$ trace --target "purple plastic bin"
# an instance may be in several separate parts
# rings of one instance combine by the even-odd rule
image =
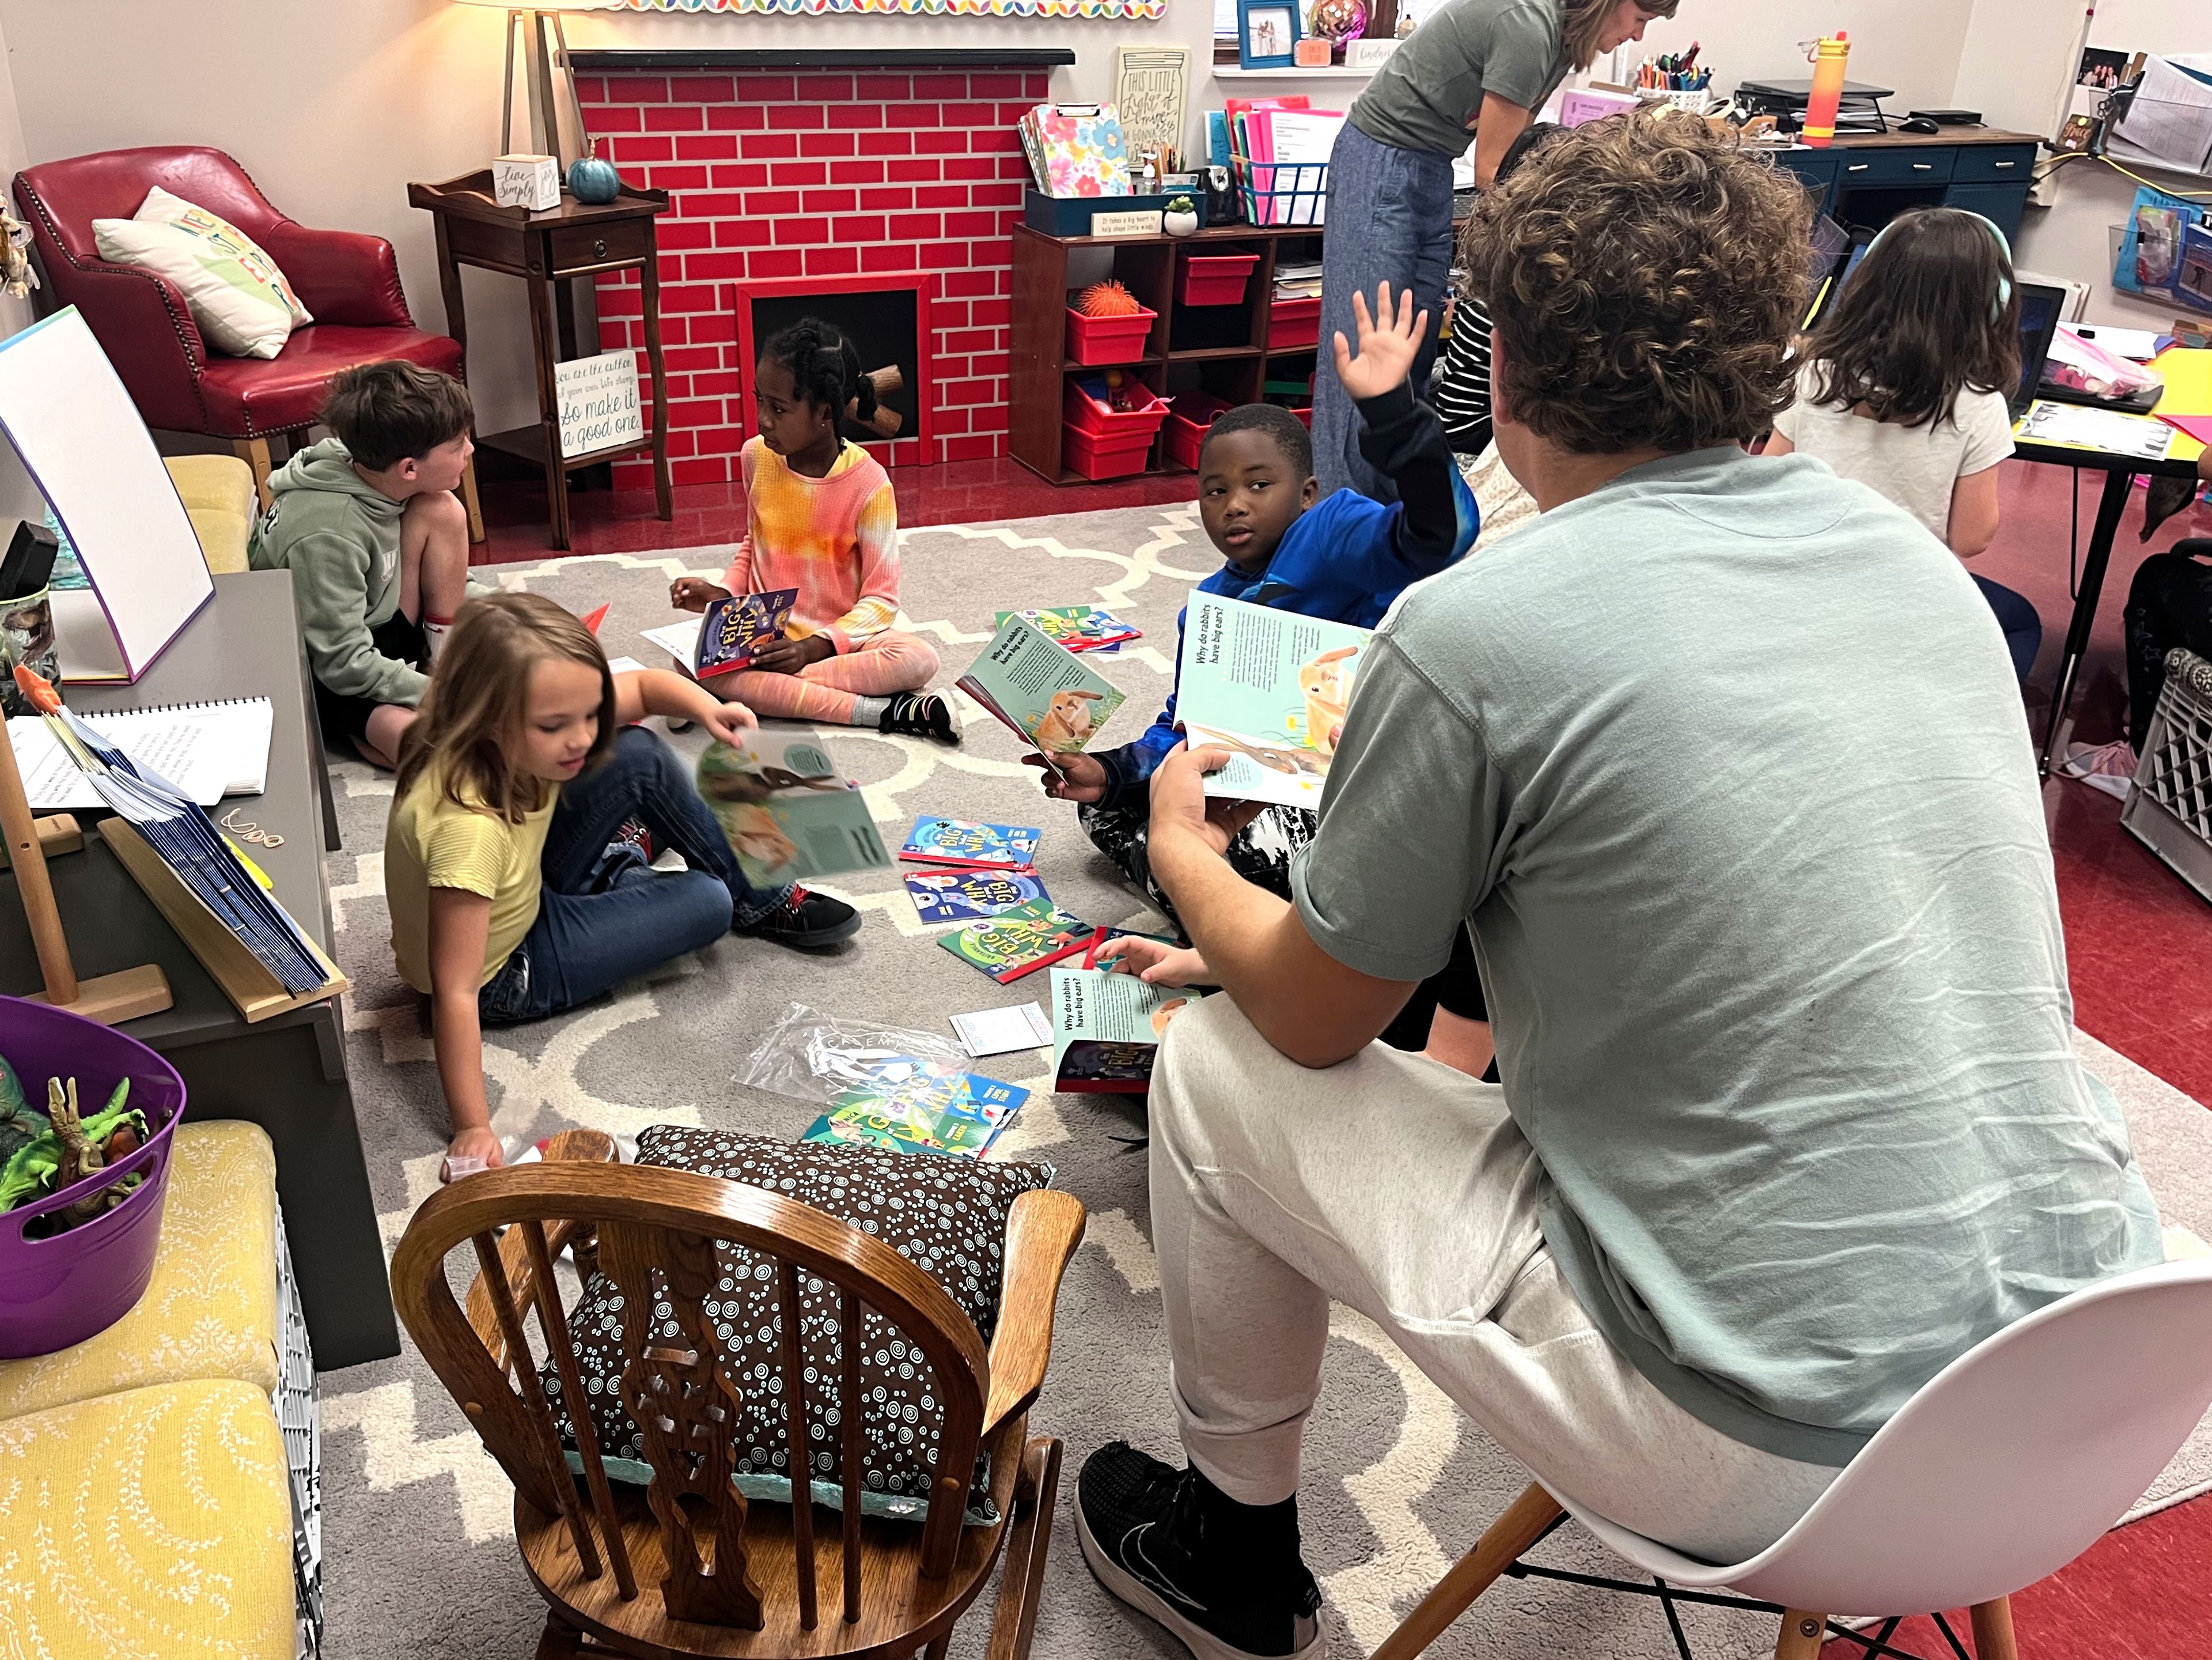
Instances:
[[[33,1105],[43,1110],[49,1077],[76,1078],[80,1108],[88,1115],[100,1110],[124,1075],[132,1080],[129,1104],[143,1112],[150,1133],[147,1144],[112,1165],[51,1196],[0,1215],[0,1359],[46,1354],[86,1341],[115,1323],[135,1305],[150,1280],[160,1236],[173,1138],[186,1098],[182,1079],[161,1057],[146,1046],[96,1023],[38,1002],[0,996],[0,1051],[14,1067]],[[132,1171],[146,1178],[122,1203],[88,1224],[50,1238],[26,1239],[29,1222]]]

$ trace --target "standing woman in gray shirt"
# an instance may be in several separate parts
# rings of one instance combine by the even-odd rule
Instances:
[[[1313,423],[1316,470],[1323,495],[1347,485],[1380,501],[1395,500],[1395,486],[1358,454],[1359,416],[1335,378],[1328,344],[1337,331],[1356,338],[1352,297],[1373,292],[1380,281],[1410,289],[1433,321],[1410,380],[1417,389],[1427,386],[1451,260],[1453,163],[1474,138],[1476,185],[1487,191],[1507,151],[1566,76],[1641,36],[1650,20],[1674,15],[1680,0],[1450,0],[1389,58],[1353,106],[1334,149],[1328,177],[1321,345],[1316,365]]]

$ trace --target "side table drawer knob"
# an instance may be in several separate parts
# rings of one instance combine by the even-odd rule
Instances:
[[[602,258],[607,257],[608,245],[605,239],[596,239],[592,244],[592,251],[594,258]]]

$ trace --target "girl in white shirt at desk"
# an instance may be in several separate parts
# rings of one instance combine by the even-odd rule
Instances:
[[[1994,222],[1964,210],[1931,209],[1903,215],[1876,238],[1857,272],[1806,345],[1796,404],[1778,417],[1767,455],[1802,452],[1824,460],[1840,476],[1863,483],[1918,519],[1964,561],[1989,547],[2001,522],[1997,465],[2014,453],[2008,400],[2020,380],[2019,311],[2009,241]],[[2041,642],[2041,619],[2026,597],[1978,575],[1974,579],[2002,627],[2018,678],[2026,681]]]

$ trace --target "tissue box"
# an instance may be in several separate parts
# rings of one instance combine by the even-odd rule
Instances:
[[[556,158],[542,155],[509,155],[498,157],[493,167],[495,201],[502,207],[520,207],[531,211],[542,211],[559,206],[562,187]]]

